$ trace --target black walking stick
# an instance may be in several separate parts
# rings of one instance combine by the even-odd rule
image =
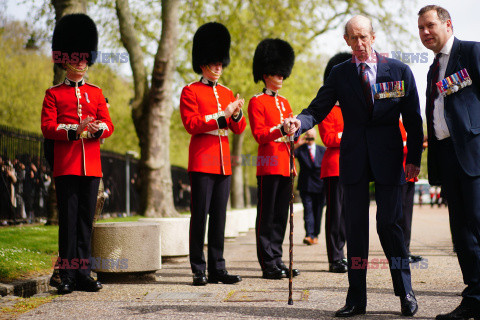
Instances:
[[[291,198],[289,203],[290,209],[290,225],[289,248],[289,292],[288,305],[293,305],[292,293],[293,289],[293,232],[294,228],[293,221],[293,210],[294,190],[293,192],[294,184],[294,134],[289,136],[290,148],[290,184]]]

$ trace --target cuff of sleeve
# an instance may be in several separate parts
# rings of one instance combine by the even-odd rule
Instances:
[[[219,129],[222,129],[227,128],[227,122],[225,116],[220,116],[220,118],[219,116],[217,120],[216,118],[217,124]]]
[[[97,139],[101,137],[104,131],[105,130],[101,129],[99,130],[91,136],[93,136],[93,138]]]
[[[232,119],[234,122],[238,122],[242,119],[243,115],[243,112],[241,108],[240,111],[237,115],[237,116],[232,115]]]
[[[75,129],[71,129],[67,131],[67,137],[69,141],[71,141],[78,140],[79,138]]]

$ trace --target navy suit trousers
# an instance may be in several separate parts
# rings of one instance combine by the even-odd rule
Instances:
[[[480,177],[472,177],[467,175],[462,169],[458,161],[451,139],[447,138],[438,142],[440,147],[440,172],[442,180],[442,189],[445,193],[448,205],[451,231],[463,277],[464,282],[467,286],[461,295],[465,298],[472,298],[480,301],[480,189]]]
[[[348,269],[349,286],[346,304],[365,307],[367,301],[366,290],[366,277],[368,265],[369,233],[369,172],[367,168],[357,184],[344,184],[344,199],[346,222]],[[412,290],[411,283],[410,268],[408,262],[408,255],[405,245],[403,233],[399,223],[402,217],[401,204],[401,185],[383,185],[375,183],[375,197],[377,205],[377,231],[382,247],[390,265],[390,269],[395,295],[402,297]]]

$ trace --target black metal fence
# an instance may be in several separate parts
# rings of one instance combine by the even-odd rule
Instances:
[[[34,221],[47,216],[47,202],[49,186],[52,182],[51,171],[44,157],[44,136],[6,126],[0,125],[0,163],[1,167],[0,182],[0,222],[15,221],[19,220]],[[138,178],[137,170],[139,161],[124,154],[101,150],[101,157],[106,200],[104,206],[103,213],[122,213],[127,212],[127,184],[129,189],[129,212],[134,215],[139,209]],[[190,202],[189,178],[186,169],[180,167],[172,166],[171,170],[172,176],[174,200],[175,207],[180,211],[188,210]],[[129,178],[127,183],[127,174]]]

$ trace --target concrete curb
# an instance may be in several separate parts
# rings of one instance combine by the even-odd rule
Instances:
[[[12,296],[29,297],[39,293],[43,293],[55,288],[49,286],[49,282],[50,276],[41,276],[41,277],[25,280],[21,280],[12,282],[7,284],[5,283],[0,283],[0,296]]]

